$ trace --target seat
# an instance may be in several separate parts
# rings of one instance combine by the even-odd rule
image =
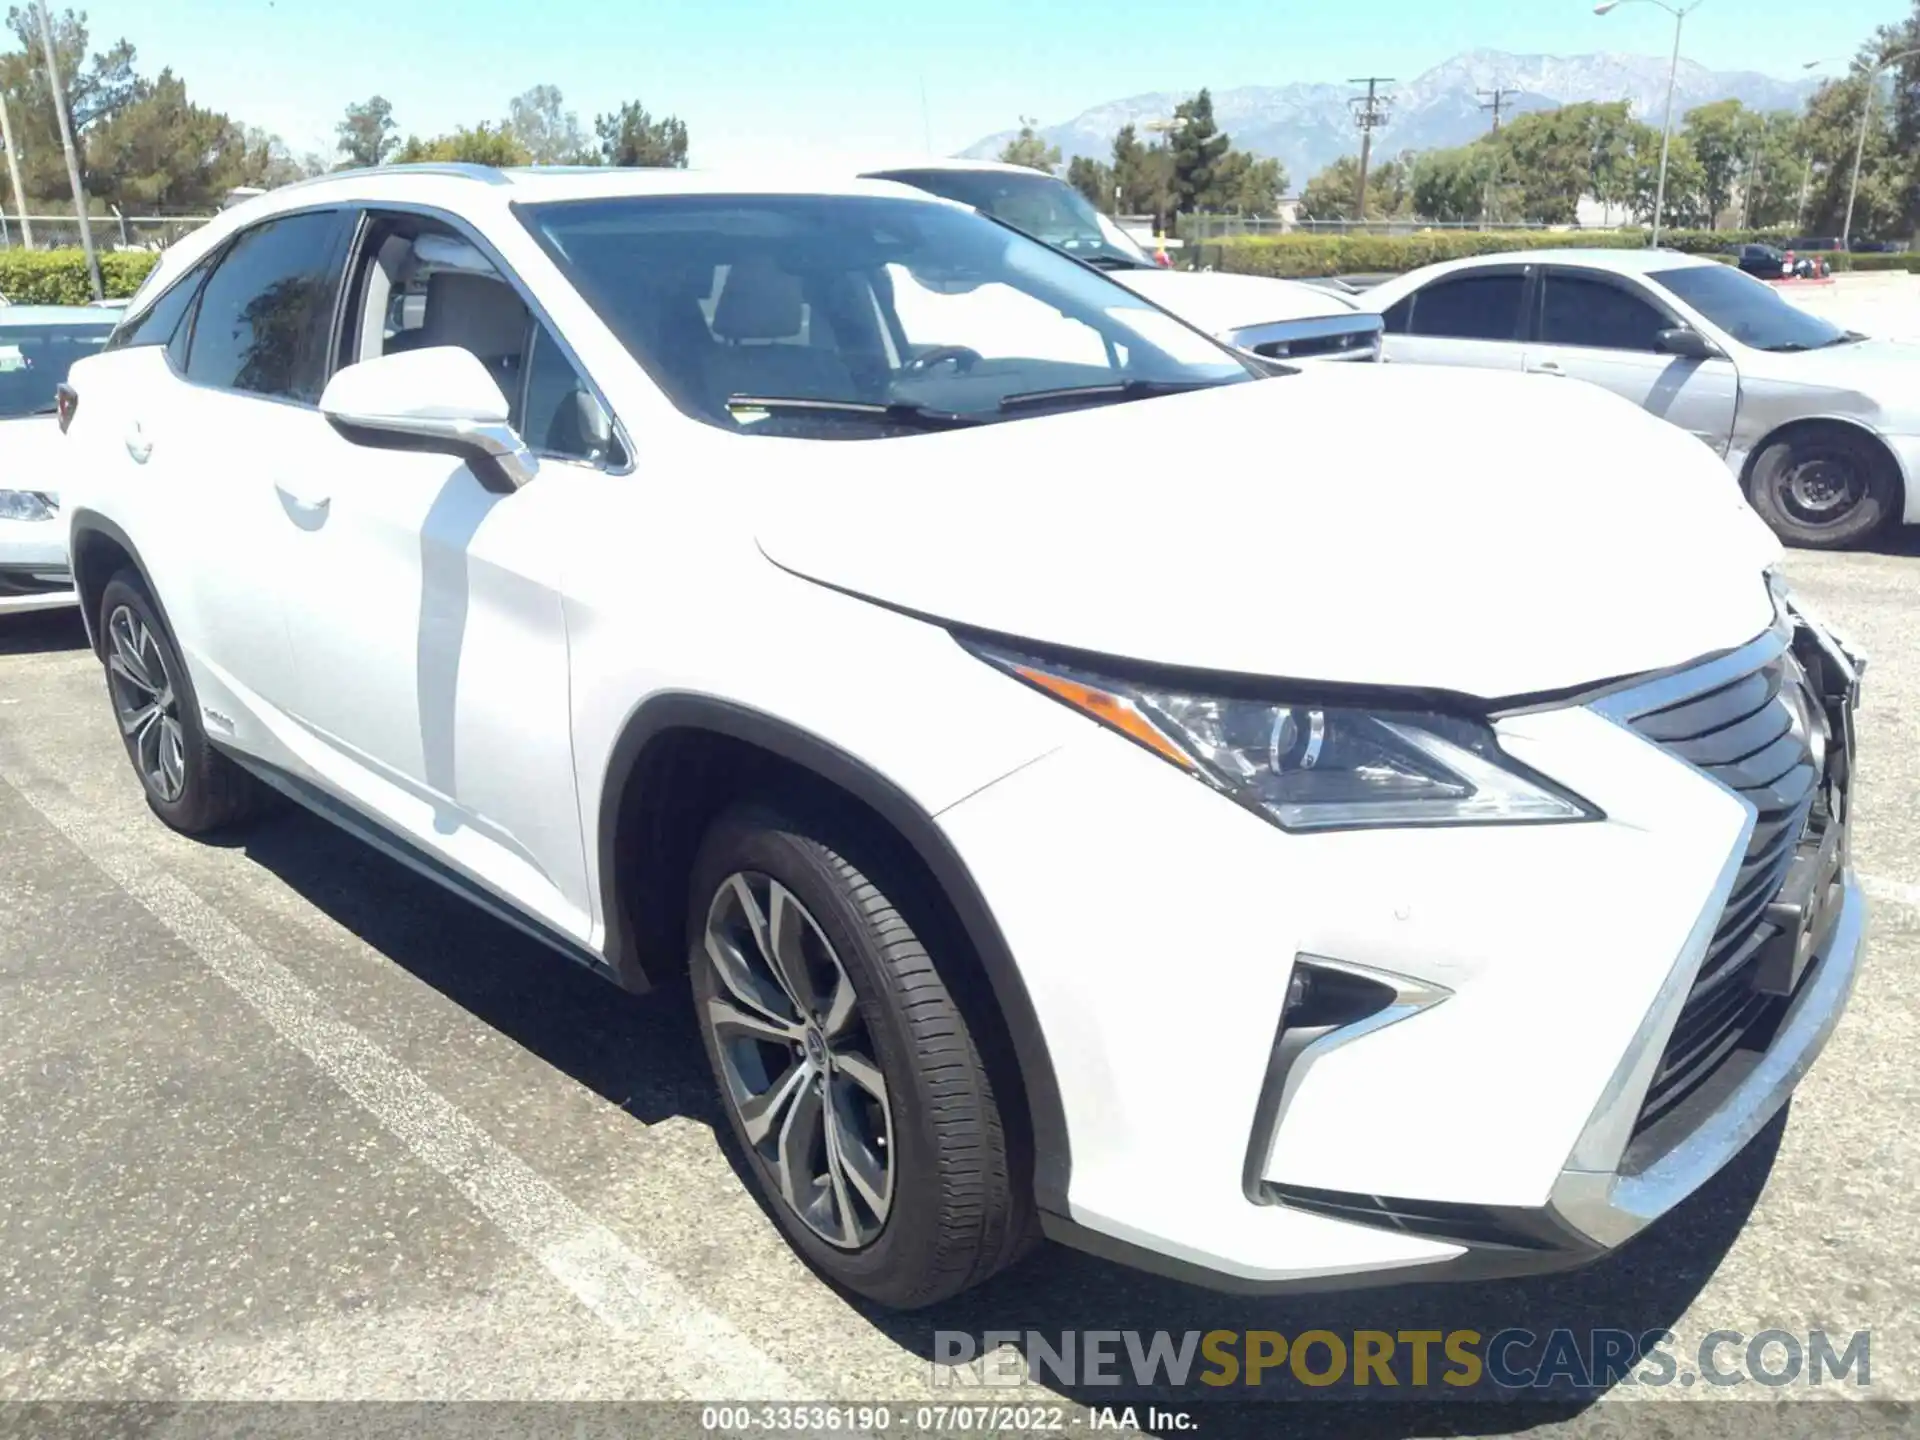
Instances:
[[[428,277],[424,323],[417,329],[396,337],[388,346],[389,352],[447,346],[465,349],[481,361],[511,404],[516,400],[520,386],[520,369],[527,344],[530,325],[530,313],[515,291],[499,278],[460,271],[437,271]]]
[[[713,312],[712,331],[721,343],[712,359],[720,399],[736,395],[826,399],[851,399],[857,391],[849,369],[834,351],[796,340],[806,323],[804,294],[799,278],[774,266],[770,260],[755,258],[736,263],[729,271]]]

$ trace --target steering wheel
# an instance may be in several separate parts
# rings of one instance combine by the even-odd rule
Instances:
[[[938,364],[952,362],[959,373],[968,373],[983,357],[977,350],[961,345],[939,345],[907,360],[901,367],[904,373],[921,373]]]

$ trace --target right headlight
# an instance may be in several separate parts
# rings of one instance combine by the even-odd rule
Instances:
[[[0,520],[25,521],[42,521],[54,519],[58,513],[58,502],[54,497],[41,492],[0,489]]]
[[[970,652],[1142,745],[1289,831],[1453,824],[1564,822],[1599,818],[1598,810],[1504,754],[1484,721],[1413,708],[1233,697],[1109,676],[987,645],[965,641]]]

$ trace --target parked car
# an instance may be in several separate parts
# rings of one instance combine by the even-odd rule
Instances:
[[[1053,175],[996,161],[926,160],[869,170],[865,178],[892,180],[970,206],[1109,274],[1113,279],[1228,343],[1274,360],[1374,362],[1380,355],[1378,320],[1326,287],[1265,277],[1171,269],[1156,262],[1116,223],[1096,209],[1078,190]]]
[[[1762,244],[1743,244],[1732,248],[1739,270],[1763,280],[1776,280],[1784,277],[1790,272],[1784,253],[1771,246]]]
[[[1586,380],[1614,391],[1696,436],[1725,461],[1754,507],[1781,537],[1801,547],[1838,548],[1862,544],[1887,524],[1920,522],[1920,397],[1912,384],[1920,348],[1861,335],[1808,313],[1749,276],[1709,258],[1667,252],[1595,249],[1512,253],[1426,267],[1367,291],[1360,303],[1383,314],[1388,359],[1417,364],[1460,365]]]
[[[1211,1284],[1253,1289],[1501,1274],[1578,1265],[1616,1247],[1708,1181],[1784,1102],[1842,1012],[1860,955],[1864,905],[1846,863],[1859,659],[1779,587],[1779,547],[1696,444],[1597,388],[1411,367],[1260,367],[1098,273],[969,210],[888,183],[774,186],[668,170],[517,172],[434,167],[340,172],[235,206],[168,251],[107,351],[74,369],[75,578],[136,778],[163,823],[205,834],[290,795],[621,986],[690,988],[732,1143],[775,1223],[823,1276],[888,1306],[930,1304],[1006,1266],[1042,1235]],[[971,341],[905,323],[902,296],[938,294]],[[1086,341],[1078,362],[1027,353],[1041,318]],[[421,324],[398,324],[392,297],[426,271]]]
[[[62,607],[74,601],[68,562],[66,526],[61,517],[60,476],[63,445],[57,415],[59,390],[74,360],[100,350],[112,328],[115,317],[87,307],[9,305],[0,311],[0,596],[0,615]]]

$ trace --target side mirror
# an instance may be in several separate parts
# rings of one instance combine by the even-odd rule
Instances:
[[[378,357],[345,367],[332,377],[321,397],[320,409],[337,430],[352,442],[374,448],[413,450],[454,455],[469,461],[488,488],[507,494],[525,485],[537,472],[537,461],[508,421],[510,406],[484,365],[467,350],[456,347],[433,347]]]
[[[1663,353],[1677,357],[1699,360],[1724,358],[1724,354],[1719,347],[1701,333],[1690,328],[1678,327],[1661,330],[1655,337],[1658,349]]]

